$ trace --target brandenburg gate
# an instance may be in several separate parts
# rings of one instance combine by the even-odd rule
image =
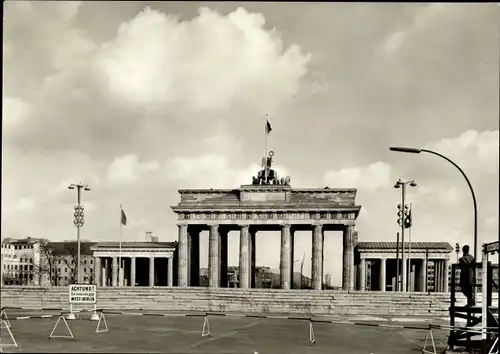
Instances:
[[[278,178],[277,173],[271,167],[274,153],[270,152],[268,157],[263,160],[263,168],[249,185],[243,185],[238,189],[179,189],[181,201],[171,208],[178,216],[178,287],[199,286],[200,231],[209,230],[209,288],[228,287],[228,232],[237,230],[240,234],[239,259],[239,283],[241,288],[250,288],[255,286],[255,236],[260,231],[281,231],[280,271],[282,289],[291,289],[293,281],[294,232],[299,231],[312,231],[312,288],[318,290],[322,289],[323,280],[324,238],[324,231],[343,231],[343,290],[355,290],[355,271],[354,258],[355,236],[355,222],[362,206],[355,205],[356,189],[295,189],[290,186],[290,178]]]

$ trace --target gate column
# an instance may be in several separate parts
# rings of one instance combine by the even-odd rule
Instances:
[[[220,283],[219,278],[219,274],[220,270],[219,265],[220,262],[219,257],[219,236],[218,225],[210,225],[209,230],[209,287],[214,288],[218,288]]]
[[[322,264],[323,246],[323,242],[322,225],[313,225],[312,256],[312,288],[316,290],[322,290],[322,270],[323,266]]]
[[[345,225],[343,233],[343,285],[342,283],[343,290],[354,290],[354,241],[354,226],[350,225]]]
[[[240,243],[239,266],[239,287],[245,289],[249,288],[249,282],[250,278],[249,269],[249,225],[240,225]]]
[[[290,251],[291,253],[290,230],[290,225],[281,225],[281,249],[280,256],[281,254],[280,261],[280,280],[282,289],[290,289],[290,262],[291,258]]]
[[[178,227],[179,257],[178,262],[178,287],[188,287],[188,244],[187,225],[180,224]]]

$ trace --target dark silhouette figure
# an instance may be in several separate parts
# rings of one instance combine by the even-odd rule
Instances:
[[[467,300],[467,306],[475,306],[473,296],[474,268],[472,266],[474,263],[474,258],[469,252],[470,249],[468,245],[464,245],[462,249],[464,255],[459,259],[460,269],[460,286],[462,293],[466,296]]]

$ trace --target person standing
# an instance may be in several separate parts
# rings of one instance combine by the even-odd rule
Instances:
[[[466,296],[467,300],[467,306],[474,306],[475,302],[473,298],[474,276],[474,269],[472,265],[474,264],[474,257],[469,253],[470,249],[468,245],[464,245],[462,249],[463,255],[459,260],[460,274],[460,284],[461,292]]]

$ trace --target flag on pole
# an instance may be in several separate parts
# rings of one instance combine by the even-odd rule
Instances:
[[[267,119],[266,124],[266,134],[269,135],[272,130],[272,129],[271,125]]]
[[[125,213],[123,209],[121,209],[121,224],[126,226],[127,222],[127,218]]]

